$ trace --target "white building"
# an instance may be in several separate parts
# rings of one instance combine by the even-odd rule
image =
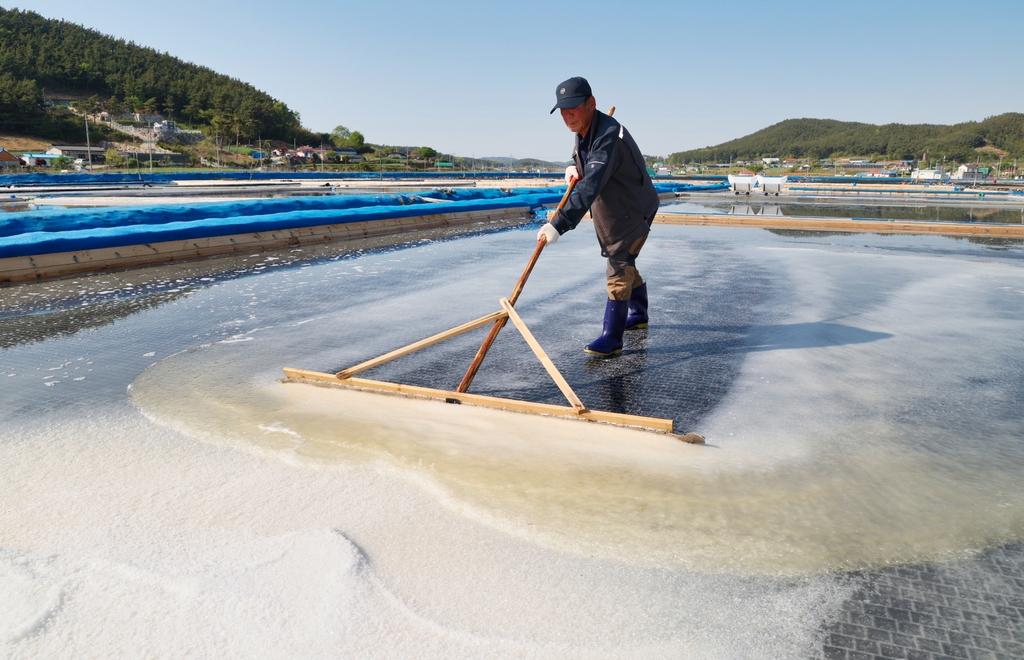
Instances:
[[[80,145],[54,145],[48,149],[45,153],[50,155],[59,156],[65,156],[74,159],[83,159],[88,161],[91,153],[92,163],[101,163],[105,161],[105,155],[106,149],[99,147],[88,147]]]
[[[916,182],[941,182],[945,177],[944,173],[940,170],[934,169],[928,169],[924,170],[918,169],[914,169],[911,173],[911,179]]]
[[[969,181],[973,182],[987,180],[989,168],[983,168],[977,163],[969,163],[960,166],[951,176],[952,179],[962,181]]]

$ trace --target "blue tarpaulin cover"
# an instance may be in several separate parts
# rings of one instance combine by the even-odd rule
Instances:
[[[440,189],[420,194],[372,195],[336,195],[321,197],[259,199],[214,203],[157,205],[137,207],[35,211],[0,215],[0,258],[125,246],[176,240],[184,240],[393,218],[522,207],[537,211],[558,204],[565,188],[518,189],[511,191],[488,188],[484,189]],[[688,184],[657,184],[660,193],[697,188]]]

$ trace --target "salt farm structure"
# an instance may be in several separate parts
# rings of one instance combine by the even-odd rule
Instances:
[[[1024,655],[1024,332],[1024,194],[887,180],[863,182],[792,177],[785,181],[657,180],[663,205],[643,255],[652,304],[650,328],[630,333],[620,358],[585,358],[579,348],[594,332],[593,301],[601,298],[601,263],[585,230],[543,250],[532,237],[566,193],[560,181],[535,178],[148,177],[6,177],[0,224],[0,515],[0,657],[220,656],[373,657],[1015,658]],[[344,380],[400,384],[409,392],[451,391],[473,358],[485,328],[497,321],[515,325],[496,336],[470,393],[543,411],[599,411],[620,420],[664,420],[677,435],[393,395],[342,387]],[[679,442],[690,431],[706,442]]]

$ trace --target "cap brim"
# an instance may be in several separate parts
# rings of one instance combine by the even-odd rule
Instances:
[[[550,115],[556,110],[562,108],[575,108],[587,99],[587,97],[580,96],[582,97],[569,97],[559,100],[549,113]]]

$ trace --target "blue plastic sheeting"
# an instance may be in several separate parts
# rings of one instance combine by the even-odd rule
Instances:
[[[19,213],[0,217],[0,258],[113,247],[169,241],[403,217],[520,207],[536,211],[557,204],[564,194],[564,188],[521,189],[512,191],[489,189],[440,189],[418,195],[368,195],[301,198],[264,199],[188,205],[166,205]],[[694,186],[687,184],[657,184],[659,192],[668,193],[680,190],[723,189],[728,185]]]
[[[0,175],[0,186],[19,185],[35,185],[46,186],[115,183],[170,183],[174,181],[229,180],[237,181],[298,180],[393,180],[416,179],[443,180],[489,180],[510,178],[508,172],[470,172],[466,173],[442,172],[343,172],[221,172],[200,171],[196,172],[157,173],[107,173],[97,174],[87,173],[47,174],[41,173]],[[515,172],[514,176],[517,180],[530,178],[555,180],[563,178],[561,173],[523,173]]]
[[[436,199],[449,201],[510,199],[516,196],[518,204],[525,204],[535,209],[557,203],[564,192],[564,188],[518,189],[511,192],[492,188],[488,189],[440,189],[420,194],[366,195],[267,199],[206,203],[187,205],[182,204],[94,209],[48,210],[0,215],[0,238],[34,232],[51,232],[81,229],[141,225],[154,225],[210,219],[255,216],[296,211],[337,210],[354,208],[402,206],[427,203],[424,199]],[[687,184],[656,184],[660,192],[674,192],[678,190],[704,190],[710,186],[691,186]]]
[[[194,204],[182,204],[92,209],[49,210],[0,215],[0,238],[34,232],[54,232],[82,229],[142,225],[155,225],[223,218],[250,217],[298,211],[309,211],[354,209],[370,207],[399,207],[417,204],[428,204],[430,199],[452,201],[516,199],[513,205],[527,205],[535,209],[558,202],[564,190],[546,188],[518,190],[511,192],[494,189],[438,190],[418,195],[411,194],[338,196],[295,198],[262,199]]]
[[[542,200],[553,200],[556,204],[564,194],[564,187],[544,187],[546,188],[527,189],[469,188],[446,189],[442,188],[427,192],[416,194],[420,197],[433,199],[454,200],[507,199],[511,197],[521,197],[525,196]],[[547,205],[551,201],[540,201],[539,205]]]
[[[520,207],[527,208],[526,204],[509,200],[469,200],[450,203],[427,203],[404,206],[384,206],[289,212],[226,218],[211,218],[189,221],[174,221],[162,224],[88,228],[54,232],[30,232],[0,239],[0,258],[126,246],[176,240],[189,240],[219,236],[290,229],[305,227],[406,217],[436,215],[458,211],[463,212]]]
[[[49,174],[40,173],[24,174],[0,174],[0,186],[60,186],[86,184],[114,184],[171,183],[175,181],[211,181],[222,180],[241,181],[333,180],[337,181],[354,180],[396,180],[419,179],[436,181],[445,180],[459,181],[470,180],[497,180],[509,178],[509,174],[505,172],[480,172],[464,173],[442,172],[387,172],[383,173],[361,172],[338,173],[334,172],[216,172],[200,171],[194,172],[160,173],[151,174],[111,173],[94,174],[89,173]],[[514,173],[515,179],[536,179],[557,180],[562,178],[561,173]],[[724,176],[710,175],[699,177],[705,179],[725,179]]]
[[[138,207],[93,208],[7,214],[0,216],[0,238],[34,232],[55,232],[82,229],[142,225],[156,225],[174,222],[184,222],[223,218],[248,217],[297,211],[337,210],[375,206],[399,206],[428,203],[418,197],[407,195],[360,195],[305,198],[264,199],[194,204],[170,204]]]
[[[717,183],[711,183],[699,185],[695,184],[679,182],[675,183],[667,183],[655,182],[655,188],[660,193],[689,192],[706,192],[725,191],[730,189],[730,184],[724,181]]]

